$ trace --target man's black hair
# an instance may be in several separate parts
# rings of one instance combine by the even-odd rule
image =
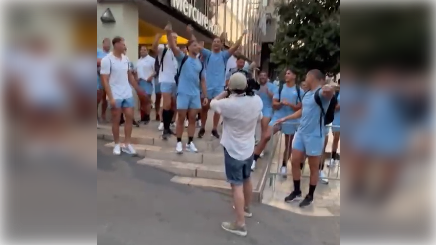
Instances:
[[[237,55],[236,58],[238,60],[242,59],[245,60],[243,56],[244,55]]]
[[[317,80],[321,81],[325,80],[325,76],[320,70],[316,69],[313,69],[308,72],[308,73],[312,74]]]

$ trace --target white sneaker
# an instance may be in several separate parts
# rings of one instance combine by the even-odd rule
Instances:
[[[177,142],[176,147],[176,151],[178,154],[182,154],[183,152],[183,147],[182,142]]]
[[[176,124],[174,122],[170,124],[171,129],[172,128],[175,128],[176,126]]]
[[[263,150],[259,156],[262,157],[264,156],[264,152]]]
[[[164,127],[163,122],[160,122],[159,127],[158,125],[158,130],[161,131],[163,131]]]
[[[254,159],[251,167],[251,170],[254,171],[256,167],[256,162]]]
[[[201,128],[202,124],[201,125],[201,120],[197,120],[197,127],[200,128]]]
[[[192,141],[190,144],[186,144],[186,150],[192,152],[197,153],[198,151],[198,150]]]
[[[189,124],[188,120],[185,120],[184,126],[186,127],[184,128],[187,128]]]
[[[328,184],[329,182],[329,180],[328,180],[326,175],[325,174],[321,169],[319,172],[319,177],[320,181],[324,184]]]
[[[126,145],[122,147],[121,146],[121,151],[130,155],[135,155],[136,153],[136,151],[131,144],[127,144],[129,145]]]
[[[113,151],[113,154],[116,155],[120,155],[121,153],[121,148],[119,144],[115,144]]]
[[[329,162],[328,160],[326,165],[329,167],[335,167],[336,165],[336,160],[332,159],[331,158]]]
[[[282,166],[280,169],[280,173],[285,179],[287,176],[287,167],[286,166]]]

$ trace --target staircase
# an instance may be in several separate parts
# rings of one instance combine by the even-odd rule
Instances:
[[[137,164],[150,166],[156,168],[166,171],[175,175],[171,181],[176,183],[210,189],[231,195],[230,185],[226,181],[224,165],[224,156],[222,147],[217,139],[210,135],[210,126],[206,127],[206,134],[202,139],[194,138],[194,143],[198,149],[198,153],[186,152],[179,154],[175,153],[176,137],[174,136],[170,137],[167,141],[161,140],[161,132],[157,130],[158,122],[153,121],[148,125],[142,125],[138,128],[134,127],[132,134],[132,143],[141,159],[137,161]],[[267,164],[268,154],[264,155],[263,159],[259,159],[256,171],[252,173],[253,193],[253,200],[259,202],[262,200],[262,191],[264,187],[267,175]],[[106,147],[113,147],[114,145],[110,125],[100,125],[100,129],[97,129],[97,138],[108,141]],[[182,140],[186,145],[188,138],[185,130]],[[120,130],[121,143],[124,138],[123,126]]]

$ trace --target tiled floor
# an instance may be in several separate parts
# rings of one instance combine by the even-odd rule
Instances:
[[[279,171],[280,165],[277,163],[281,163],[283,158],[284,142],[284,136],[276,150],[271,168],[270,167],[271,179],[266,184],[263,199],[263,203],[272,206],[285,210],[296,213],[309,216],[340,216],[340,163],[334,167],[331,168],[325,167],[324,172],[330,178],[329,185],[319,183],[315,192],[315,199],[312,205],[306,208],[302,209],[298,207],[298,202],[292,203],[285,203],[284,200],[286,196],[290,193],[293,188],[292,176],[290,176],[286,179],[281,176],[275,174]],[[309,183],[309,171],[306,163],[306,165],[302,174],[301,187],[303,195],[307,194]],[[327,145],[327,151],[331,150],[332,137],[329,137],[329,141]],[[288,163],[288,173],[289,175],[291,170]],[[326,160],[327,163],[330,160]]]

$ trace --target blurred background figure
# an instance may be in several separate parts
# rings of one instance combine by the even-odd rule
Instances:
[[[54,56],[51,48],[49,39],[41,35],[35,35],[28,38],[24,46],[20,46],[18,52],[17,63],[13,63],[12,67],[8,70],[12,83],[9,83],[14,94],[15,100],[19,105],[19,111],[22,112],[19,116],[20,125],[25,127],[23,132],[28,138],[29,143],[34,146],[51,148],[53,150],[61,146],[58,141],[61,139],[66,120],[66,110],[70,107],[71,98],[67,88],[68,84],[59,59]],[[24,66],[25,72],[22,71]]]

